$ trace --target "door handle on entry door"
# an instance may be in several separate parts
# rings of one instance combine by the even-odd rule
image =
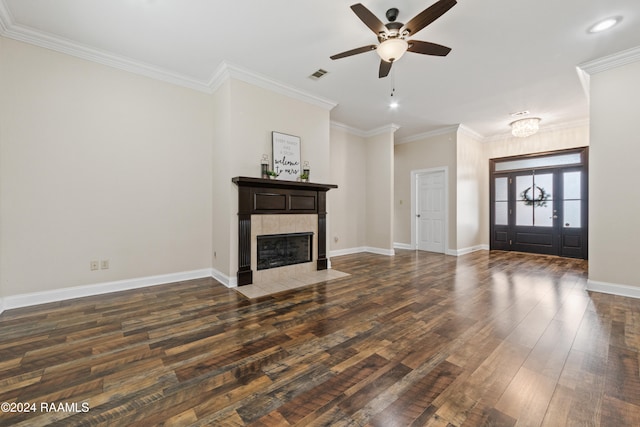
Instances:
[[[416,214],[416,217],[419,218],[422,216],[420,214]]]

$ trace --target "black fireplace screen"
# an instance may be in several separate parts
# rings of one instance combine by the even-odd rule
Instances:
[[[312,232],[305,232],[303,233],[295,233],[257,236],[257,269],[262,270],[312,261]]]

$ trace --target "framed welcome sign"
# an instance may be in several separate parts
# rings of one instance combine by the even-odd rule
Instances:
[[[296,181],[301,173],[300,137],[285,134],[273,131],[272,136],[273,164],[273,171],[278,174],[277,180],[287,180]]]

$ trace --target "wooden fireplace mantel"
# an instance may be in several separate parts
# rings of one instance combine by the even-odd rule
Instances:
[[[237,275],[238,285],[245,285],[253,283],[253,273],[251,269],[251,215],[258,214],[317,214],[318,220],[318,246],[317,269],[322,270],[327,269],[328,263],[326,251],[326,192],[333,188],[337,188],[337,185],[316,183],[265,179],[249,177],[234,177],[231,181],[238,186],[239,193],[238,202],[238,252],[238,270]]]
[[[232,182],[239,186],[264,188],[297,189],[317,191],[323,191],[325,192],[333,188],[338,188],[338,186],[334,184],[324,184],[309,182],[307,182],[265,179],[252,177],[244,177],[241,176],[232,178]]]

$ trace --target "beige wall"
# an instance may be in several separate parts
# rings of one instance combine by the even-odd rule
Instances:
[[[339,185],[337,189],[331,190],[328,195],[330,204],[331,224],[332,233],[329,246],[331,251],[343,251],[356,250],[366,246],[366,194],[364,190],[367,186],[366,159],[367,145],[364,137],[357,136],[338,126],[331,126],[331,177],[330,182]]]
[[[2,39],[0,93],[0,237],[1,290],[5,296],[125,279],[211,268],[211,211],[212,175],[211,168],[212,114],[211,96],[8,39]],[[110,259],[110,269],[90,272],[89,263],[93,259]]]
[[[329,106],[312,104],[229,77],[212,96],[7,39],[0,39],[0,196],[0,297],[58,290],[62,288],[210,269],[223,279],[234,279],[237,269],[237,189],[230,179],[235,176],[259,176],[262,153],[271,155],[271,131],[278,131],[301,136],[301,159],[309,161],[313,181],[330,183]],[[89,261],[109,259],[110,269],[90,271]]]
[[[518,138],[510,136],[506,136],[499,138],[493,138],[483,143],[485,150],[487,159],[520,155],[533,153],[537,153],[588,146],[589,144],[589,127],[588,123],[580,123],[573,126],[564,128],[547,130],[544,127],[544,122],[541,122],[541,131],[536,134],[526,138]]]
[[[222,153],[217,161],[225,163],[223,172],[214,172],[218,178],[214,183],[216,194],[220,194],[221,200],[213,202],[213,215],[214,225],[219,221],[223,226],[215,225],[216,234],[225,237],[226,233],[221,227],[226,227],[230,230],[229,241],[214,240],[213,247],[228,252],[229,264],[216,263],[216,269],[224,275],[235,278],[238,269],[237,208],[237,188],[230,180],[235,176],[260,177],[261,154],[267,154],[272,162],[272,145],[271,132],[276,131],[301,137],[301,160],[310,162],[310,178],[315,182],[330,183],[330,151],[329,142],[330,122],[328,109],[281,94],[232,78],[229,83],[217,90],[229,90],[228,95],[220,95],[224,99],[220,104],[216,104],[218,109],[229,109],[225,119],[229,124],[228,140],[224,140],[226,133],[215,136],[221,138],[214,143],[223,147],[215,147],[216,153]],[[329,212],[329,225],[331,220],[331,212]],[[223,126],[222,120],[215,119]]]
[[[366,235],[367,247],[371,250],[379,250],[383,253],[393,253],[394,239],[393,205],[394,189],[394,144],[393,131],[389,130],[377,135],[366,138],[366,175],[367,179],[366,194]]]
[[[213,109],[212,119],[213,127],[212,165],[212,198],[210,202],[212,206],[212,265],[215,271],[222,272],[226,277],[219,277],[223,281],[227,281],[230,274],[231,256],[230,248],[237,235],[237,230],[231,227],[232,215],[238,209],[231,201],[232,191],[237,191],[231,181],[233,174],[230,159],[233,155],[233,144],[229,143],[231,139],[231,80],[226,80],[215,92],[212,97]]]
[[[589,280],[616,285],[628,285],[640,288],[640,275],[636,264],[640,258],[640,248],[636,240],[640,233],[640,201],[638,187],[640,180],[638,132],[636,127],[640,105],[640,61],[591,75],[591,132],[589,184],[590,213],[589,260]]]
[[[483,208],[484,199],[488,198],[488,192],[485,184],[488,179],[488,168],[484,153],[484,147],[480,141],[463,130],[458,130],[456,147],[457,155],[457,168],[456,181],[457,196],[456,211],[456,230],[457,238],[456,247],[457,251],[473,250],[486,243],[488,239],[488,217]]]
[[[413,221],[413,215],[411,211],[411,171],[443,167],[448,167],[448,197],[449,203],[448,210],[449,214],[448,221],[448,239],[447,248],[452,249],[457,248],[456,219],[456,167],[457,157],[456,146],[457,132],[453,131],[449,133],[433,136],[417,141],[395,145],[394,150],[394,216],[395,220],[394,229],[395,242],[400,244],[411,245],[411,221]]]

